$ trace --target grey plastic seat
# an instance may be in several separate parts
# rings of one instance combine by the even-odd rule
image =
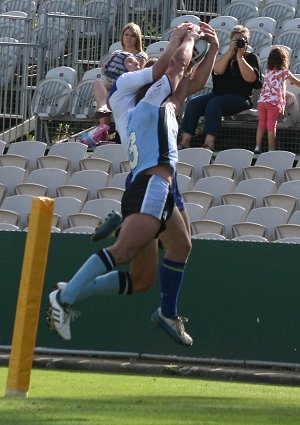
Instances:
[[[179,162],[183,162],[191,165],[194,167],[195,175],[195,179],[196,181],[203,176],[203,166],[207,165],[210,163],[212,155],[213,154],[211,150],[202,148],[189,148],[183,149],[178,151],[178,158]]]
[[[0,166],[0,183],[4,185],[5,185],[6,191],[6,195],[8,196],[17,194],[16,193],[16,186],[21,183],[23,182],[25,175],[25,169],[15,166],[12,165],[8,166]]]
[[[88,190],[88,199],[96,199],[98,195],[97,196],[97,191],[101,188],[107,186],[108,176],[106,172],[98,170],[82,170],[76,172],[72,174],[70,178],[66,184],[59,186],[57,194],[61,194],[63,190],[63,186],[71,186],[75,187],[74,190],[78,187],[80,187]]]
[[[212,194],[214,197],[214,205],[221,205],[221,196],[226,193],[232,192],[234,190],[235,184],[234,180],[227,177],[221,176],[213,176],[201,178],[196,182],[192,189],[194,191],[200,191]]]
[[[70,162],[70,172],[71,174],[80,169],[80,161],[86,157],[87,151],[87,146],[81,143],[69,142],[63,142],[61,143],[57,143],[51,146],[48,152],[48,156],[62,157],[68,159]]]
[[[120,167],[120,163],[123,161],[127,161],[128,159],[127,153],[123,145],[119,144],[106,144],[108,145],[97,146],[94,151],[92,155],[92,158],[100,158],[105,159],[111,162],[112,164],[112,175],[113,175],[120,172],[121,171]]]
[[[31,185],[34,191],[36,187],[37,192],[31,192],[33,194],[38,195],[38,190],[41,190],[40,196],[49,196],[53,198],[57,196],[57,188],[65,184],[67,176],[67,172],[61,169],[51,168],[41,168],[32,171],[25,182],[17,186],[18,193],[29,193]]]
[[[38,141],[21,141],[19,142],[11,143],[8,148],[7,153],[0,156],[0,164],[5,165],[13,165],[20,166],[25,169],[27,173],[29,173],[37,168],[37,159],[44,154],[47,146],[46,143]]]
[[[275,228],[279,225],[287,222],[288,217],[288,213],[285,209],[278,207],[258,207],[260,208],[255,208],[250,211],[244,222],[238,223],[233,226],[233,233],[234,237],[244,235],[257,234],[261,236],[265,237],[270,241],[275,240]]]
[[[234,191],[234,193],[239,193],[253,196],[255,199],[255,207],[259,207],[263,206],[263,198],[267,195],[275,193],[277,190],[277,186],[275,181],[269,179],[263,178],[253,178],[251,179],[243,180],[239,182]]]
[[[232,239],[232,228],[233,224],[238,223],[244,221],[246,215],[246,211],[243,207],[236,205],[220,205],[209,208],[204,217],[204,220],[210,220],[222,223],[224,226],[224,234],[227,239]]]
[[[269,169],[275,171],[275,180],[279,186],[284,180],[284,173],[287,169],[292,167],[295,158],[295,154],[293,152],[277,150],[276,151],[272,151],[261,153],[258,157],[254,166],[247,167],[244,169],[245,177],[247,178],[258,177],[257,173],[262,172]],[[259,174],[262,176],[264,174]]]

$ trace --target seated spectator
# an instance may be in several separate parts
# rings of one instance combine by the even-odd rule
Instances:
[[[212,74],[213,87],[212,92],[192,98],[187,105],[181,127],[181,137],[178,145],[178,149],[182,149],[190,147],[191,141],[195,133],[198,123],[200,117],[204,116],[205,120],[203,131],[205,137],[203,147],[214,150],[215,145],[215,141],[220,131],[223,116],[229,116],[251,108],[252,104],[251,95],[254,88],[261,88],[262,84],[262,79],[259,60],[258,56],[254,53],[247,51],[248,43],[250,34],[249,30],[241,25],[237,25],[232,29],[230,46],[226,52],[216,59]]]
[[[103,136],[106,135],[110,125],[111,119],[111,112],[107,105],[108,93],[116,78],[124,72],[122,66],[119,70],[117,65],[114,73],[111,65],[107,73],[107,67],[104,65],[104,78],[100,80],[95,80],[93,87],[93,91],[97,104],[97,108],[96,117],[99,118],[99,132],[103,128]],[[124,52],[128,52],[134,54],[138,60],[142,69],[145,65],[148,58],[142,46],[142,36],[140,27],[136,24],[130,21],[124,28],[122,32],[121,39],[122,49]],[[111,57],[107,60],[110,61]]]

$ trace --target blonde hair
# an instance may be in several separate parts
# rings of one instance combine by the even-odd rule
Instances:
[[[230,38],[234,38],[232,37],[236,34],[242,34],[244,39],[246,39],[247,43],[249,43],[250,33],[249,29],[245,27],[242,25],[236,25],[232,28]]]
[[[135,45],[137,52],[143,52],[142,39],[142,35],[141,30],[139,26],[133,22],[128,22],[123,29],[121,36],[121,41],[123,49],[124,49],[123,35],[128,28],[135,36],[136,38],[136,45]]]

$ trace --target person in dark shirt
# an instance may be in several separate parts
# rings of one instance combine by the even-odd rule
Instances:
[[[237,25],[232,29],[231,36],[231,41],[228,50],[217,59],[212,74],[213,87],[212,92],[197,96],[189,100],[185,112],[182,122],[180,131],[181,135],[178,149],[183,149],[189,147],[193,136],[195,133],[198,123],[200,117],[204,116],[205,120],[203,131],[205,138],[204,143],[202,147],[213,150],[215,145],[215,141],[220,131],[222,119],[222,116],[229,116],[251,108],[252,104],[251,95],[254,88],[260,89],[262,85],[262,78],[259,59],[255,53],[247,51],[250,34],[249,30],[245,27],[241,25]]]

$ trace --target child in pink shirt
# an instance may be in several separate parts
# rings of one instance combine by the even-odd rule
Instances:
[[[300,80],[295,77],[289,70],[289,59],[288,52],[282,47],[273,47],[270,52],[268,57],[267,66],[264,76],[264,82],[258,102],[258,109],[259,119],[256,137],[256,146],[254,152],[259,154],[261,151],[261,146],[265,132],[267,131],[268,141],[268,150],[275,150],[276,134],[276,129],[279,116],[284,114],[286,102],[286,81],[287,79],[300,88]]]

